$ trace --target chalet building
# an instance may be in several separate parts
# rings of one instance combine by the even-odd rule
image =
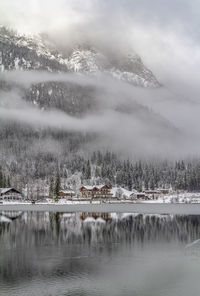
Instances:
[[[14,188],[0,188],[0,200],[16,201],[22,200],[22,195],[19,191]]]
[[[59,197],[62,198],[71,198],[75,196],[75,192],[71,189],[67,189],[65,190],[61,190],[59,193]]]
[[[93,186],[82,186],[80,189],[81,197],[84,198],[112,198],[111,188],[107,185],[97,185]]]
[[[130,199],[135,200],[148,200],[149,199],[147,195],[144,193],[143,192],[139,193],[137,192],[136,194],[135,192],[130,195]]]

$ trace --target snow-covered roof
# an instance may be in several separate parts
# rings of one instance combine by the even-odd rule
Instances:
[[[0,194],[6,194],[8,191],[13,190],[14,190],[19,193],[17,190],[11,187],[9,188],[0,188]]]
[[[67,189],[65,190],[61,190],[59,191],[65,194],[74,194],[75,192],[71,189]]]
[[[88,190],[91,190],[95,187],[93,186],[88,185],[84,186],[81,186]]]
[[[93,186],[89,185],[84,186],[86,185],[81,186],[88,190],[92,190],[92,189],[96,188],[100,190],[101,189],[105,186],[107,185],[91,185]]]
[[[96,185],[93,187],[99,188],[97,189],[101,189],[105,186],[107,185]]]

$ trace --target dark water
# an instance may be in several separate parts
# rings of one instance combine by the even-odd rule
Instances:
[[[31,295],[35,296],[88,295],[99,296],[103,295],[162,296],[177,296],[200,295],[200,242],[196,241],[200,238],[200,216],[189,216],[114,214],[101,214],[79,213],[74,214],[64,213],[32,212],[27,213],[17,212],[1,212],[0,220],[0,296],[10,295],[19,296]]]

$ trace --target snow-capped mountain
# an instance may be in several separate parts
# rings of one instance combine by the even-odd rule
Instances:
[[[104,73],[112,77],[132,84],[136,86],[145,87],[159,87],[159,83],[151,71],[145,67],[140,57],[134,53],[131,53],[125,56],[119,56],[117,60],[109,57],[104,54],[97,49],[91,46],[80,45],[74,48],[68,56],[65,56],[61,53],[46,39],[40,36],[24,36],[0,26],[0,71],[17,69],[26,70],[44,70],[52,72],[54,71],[65,72],[77,72],[89,75],[94,75],[98,73]]]
[[[125,56],[120,55],[116,58],[111,55],[106,54],[95,48],[84,44],[75,47],[68,53],[57,50],[56,46],[45,36],[29,36],[21,35],[4,27],[0,27],[0,72],[12,70],[28,70],[44,71],[56,73],[64,73],[69,72],[95,76],[99,74],[104,74],[116,79],[132,84],[139,87],[151,87],[155,88],[160,86],[152,72],[145,67],[139,56],[133,53]],[[23,98],[32,103],[42,108],[57,108],[71,115],[79,115],[94,109],[96,109],[96,104],[95,91],[94,87],[84,87],[76,85],[72,83],[57,82],[38,83],[32,84],[29,89],[24,90]],[[0,79],[1,89],[8,87],[8,83]],[[9,88],[14,87],[11,84]]]
[[[126,56],[121,55],[121,56],[118,60],[114,59],[110,59],[106,56],[94,48],[88,48],[80,47],[75,49],[66,61],[68,67],[71,71],[94,75],[98,73],[104,73],[112,77],[122,81],[127,82],[136,86],[145,87],[158,87],[160,86],[157,80],[153,74],[149,69],[145,67],[140,57],[133,53]]]
[[[1,71],[8,70],[35,70],[58,71],[67,71],[67,67],[61,55],[54,49],[50,43],[44,41],[44,38],[37,36],[29,36],[21,35],[14,31],[8,29],[4,27],[0,27],[0,67]]]

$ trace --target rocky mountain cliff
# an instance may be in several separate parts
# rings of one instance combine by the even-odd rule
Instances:
[[[57,73],[75,72],[93,76],[102,73],[118,80],[130,83],[134,86],[155,88],[160,86],[157,80],[151,71],[145,67],[140,58],[135,54],[130,54],[126,56],[122,55],[116,59],[105,55],[92,46],[76,46],[67,56],[59,52],[53,44],[40,36],[27,36],[21,35],[4,27],[0,27],[0,71],[17,70],[30,70],[45,71]],[[95,102],[94,90],[90,87],[81,87],[68,83],[49,82],[51,83],[32,84],[30,88],[25,94],[26,100],[47,108],[58,108],[72,115],[83,113],[87,110],[92,108]]]
[[[62,72],[78,72],[88,74],[95,74],[99,72],[107,73],[113,77],[130,83],[136,86],[147,87],[158,87],[159,83],[153,74],[143,63],[140,57],[134,53],[130,53],[126,55],[121,54],[114,58],[102,53],[96,48],[92,46],[83,44],[75,47],[68,56],[64,55],[57,50],[53,44],[40,36],[29,36],[21,35],[4,27],[0,27],[0,67],[1,71],[19,69],[26,70],[41,70]]]

